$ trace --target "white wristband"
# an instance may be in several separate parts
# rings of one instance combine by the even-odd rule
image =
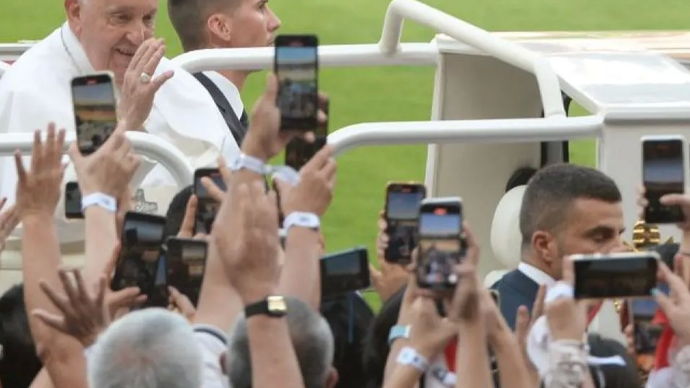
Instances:
[[[427,371],[429,364],[425,357],[421,355],[414,349],[410,347],[403,347],[399,353],[396,361],[401,365],[408,365],[413,367],[423,373]]]
[[[101,193],[92,193],[82,198],[81,204],[82,212],[85,212],[86,208],[93,206],[97,206],[107,210],[113,213],[117,213],[117,201],[114,197]]]
[[[241,154],[230,166],[231,170],[236,171],[244,169],[254,172],[261,175],[266,175],[266,165],[262,160],[252,156]]]
[[[320,229],[320,219],[316,214],[303,212],[293,212],[286,216],[283,223],[283,229],[287,231],[293,226],[296,226],[311,229]]]

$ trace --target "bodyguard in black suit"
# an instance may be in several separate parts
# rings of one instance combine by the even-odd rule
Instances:
[[[562,258],[573,254],[607,253],[622,246],[620,235],[624,229],[621,194],[613,180],[601,172],[591,168],[566,164],[554,164],[541,169],[532,177],[525,191],[520,211],[520,229],[522,236],[521,261],[538,269],[555,280],[562,279]],[[539,289],[538,283],[520,270],[516,269],[506,275],[491,287],[499,292],[501,313],[511,328],[515,328],[517,310],[521,306],[525,306],[531,311]]]

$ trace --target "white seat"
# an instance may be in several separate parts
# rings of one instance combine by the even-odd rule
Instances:
[[[484,279],[484,283],[487,287],[492,285],[508,272],[516,268],[520,261],[520,257],[522,241],[519,224],[519,215],[526,186],[522,185],[514,188],[505,194],[501,199],[497,205],[492,223],[490,236],[492,249],[495,257],[503,266],[503,268],[497,268],[486,275]]]

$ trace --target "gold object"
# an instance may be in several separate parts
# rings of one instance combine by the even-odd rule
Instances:
[[[650,224],[646,224],[643,220],[639,220],[635,225],[633,232],[633,242],[635,250],[639,250],[647,248],[656,245],[660,244],[661,240],[660,232],[658,225]]]

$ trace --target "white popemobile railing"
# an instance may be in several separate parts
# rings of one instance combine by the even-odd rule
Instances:
[[[193,179],[193,170],[186,157],[181,151],[171,144],[154,135],[140,132],[128,132],[127,137],[131,142],[134,149],[140,154],[145,157],[155,160],[168,169],[180,188],[188,186]],[[13,154],[15,150],[19,150],[23,153],[28,155],[32,152],[33,138],[33,133],[19,134],[12,133],[0,135],[0,156],[9,156]],[[69,145],[76,141],[76,134],[72,133],[66,133],[65,152]]]

